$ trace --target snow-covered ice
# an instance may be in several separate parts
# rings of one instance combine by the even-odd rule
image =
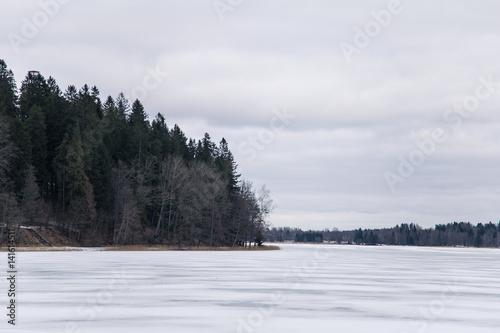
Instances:
[[[2,278],[1,317],[0,332],[29,332],[56,333],[173,332],[178,333],[223,332],[396,332],[401,333],[500,332],[500,250],[490,249],[340,246],[320,245],[282,245],[282,251],[228,252],[60,252],[17,253],[18,273],[18,314],[16,327],[7,324],[7,280]],[[0,266],[6,276],[7,253]]]

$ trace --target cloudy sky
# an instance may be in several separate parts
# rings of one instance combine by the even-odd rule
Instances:
[[[189,137],[201,138],[206,131],[217,143],[223,136],[227,139],[239,165],[239,171],[257,187],[267,183],[277,206],[270,220],[273,225],[318,229],[329,228],[385,227],[412,222],[425,227],[456,221],[499,222],[500,215],[500,30],[498,1],[364,0],[185,0],[147,1],[129,0],[85,1],[71,0],[9,1],[0,15],[0,54],[20,82],[29,70],[39,70],[46,77],[53,76],[64,91],[70,83],[80,88],[85,83],[99,87],[103,98],[123,92],[132,99],[138,97],[146,107],[151,119],[158,113],[164,114],[170,126],[177,122]]]

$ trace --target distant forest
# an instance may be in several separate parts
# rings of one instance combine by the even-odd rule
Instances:
[[[269,241],[278,242],[337,243],[335,244],[396,245],[421,246],[455,246],[478,247],[500,247],[498,233],[500,230],[500,221],[498,225],[490,222],[486,224],[478,223],[476,226],[468,222],[453,223],[436,225],[434,228],[423,229],[418,224],[402,224],[393,228],[377,229],[362,229],[347,231],[332,230],[314,231],[304,231],[300,229],[284,228],[273,228],[267,230],[266,236]]]
[[[177,125],[169,128],[163,115],[159,113],[151,122],[140,100],[130,102],[120,93],[116,99],[109,97],[102,101],[97,87],[85,85],[79,90],[73,85],[62,91],[52,76],[47,79],[38,72],[29,72],[18,90],[13,74],[4,61],[0,60],[0,237],[5,237],[6,228],[24,225],[57,228],[74,241],[84,245],[167,244],[183,246],[203,245],[212,247],[237,245],[250,241],[262,244],[268,215],[272,207],[269,191],[264,187],[256,191],[250,182],[240,179],[233,156],[224,137],[217,145],[208,134],[198,141],[187,137]]]

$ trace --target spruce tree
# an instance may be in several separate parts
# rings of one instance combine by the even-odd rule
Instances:
[[[22,196],[22,190],[25,184],[26,174],[31,158],[32,147],[31,142],[30,135],[26,127],[25,123],[18,118],[9,121],[10,125],[10,138],[14,147],[9,156],[9,161],[10,167],[7,173],[11,185],[11,189],[17,196]]]
[[[49,87],[44,77],[40,73],[36,72],[29,72],[25,79],[22,83],[21,88],[21,93],[19,99],[20,115],[23,120],[27,119],[30,111],[33,106],[37,105],[41,108],[41,112],[46,113],[46,107],[47,99],[50,93]]]
[[[9,133],[9,124],[5,115],[0,114],[0,192],[2,192],[6,187],[10,187],[8,183],[8,174],[11,169],[10,157],[12,154],[15,148],[11,140]]]
[[[61,187],[62,202],[64,208],[75,207],[71,205],[80,199],[88,195],[88,191],[94,191],[88,187],[90,183],[85,171],[84,158],[84,152],[82,146],[82,141],[79,123],[77,123],[73,130],[71,137],[67,134],[60,147],[58,147],[58,153],[55,164],[58,171],[60,187]]]
[[[48,181],[47,156],[47,145],[46,130],[45,117],[41,109],[38,105],[34,105],[30,110],[26,122],[26,129],[30,135],[31,151],[31,163],[35,168],[35,172],[38,184],[42,190],[43,194],[45,191],[45,186]]]
[[[151,146],[151,150],[152,154],[158,158],[158,160],[162,160],[168,155],[169,151],[170,141],[170,137],[169,130],[166,124],[164,116],[159,113],[152,122],[151,129],[151,135],[152,139]]]
[[[148,151],[150,126],[147,115],[145,111],[143,106],[139,100],[136,100],[132,106],[131,112],[128,118],[130,129],[130,139],[133,157],[131,158],[135,158],[137,157],[139,161],[143,161]]]
[[[4,114],[10,118],[15,118],[19,116],[18,112],[17,101],[17,89],[14,77],[12,70],[8,69],[7,65],[3,59],[0,59],[0,113],[3,111]]]
[[[187,143],[187,138],[184,133],[176,123],[173,128],[170,132],[171,145],[169,150],[171,154],[179,156],[184,157],[184,158],[189,157],[189,150],[188,152],[186,141]]]
[[[217,156],[215,160],[215,165],[217,169],[220,173],[222,178],[226,183],[226,187],[230,194],[236,193],[239,189],[238,185],[239,179],[241,175],[237,173],[237,165],[235,161],[232,153],[229,149],[227,141],[223,137],[219,145],[218,152]]]

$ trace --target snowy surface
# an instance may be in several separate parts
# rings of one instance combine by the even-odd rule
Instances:
[[[500,249],[444,249],[440,248],[283,245],[281,251],[245,252],[90,252],[18,253],[18,315],[16,328],[7,324],[7,281],[2,278],[1,309],[0,332],[45,332],[49,333],[94,332],[173,332],[177,333],[194,332],[395,332],[401,333],[424,332],[500,332]],[[6,274],[7,253],[0,266],[2,274]]]

